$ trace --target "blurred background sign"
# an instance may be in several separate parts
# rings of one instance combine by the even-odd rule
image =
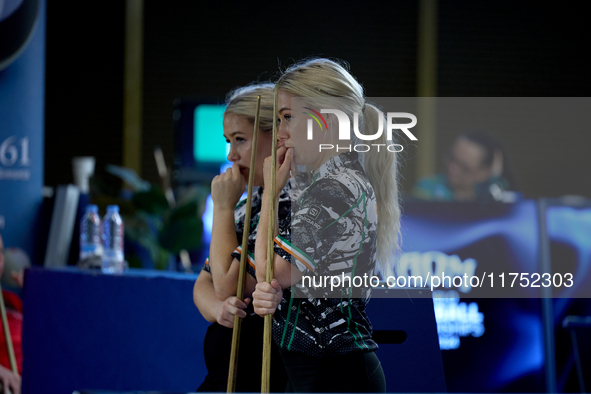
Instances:
[[[0,1],[0,230],[6,245],[22,248],[30,254],[33,253],[34,231],[42,195],[44,159],[45,55],[45,1],[41,0]]]

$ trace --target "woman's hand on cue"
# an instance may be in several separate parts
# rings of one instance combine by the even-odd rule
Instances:
[[[221,325],[229,328],[233,328],[234,320],[234,316],[237,315],[242,318],[246,317],[246,313],[244,309],[247,307],[250,302],[250,298],[246,298],[243,303],[237,296],[232,296],[227,298],[224,302],[219,304],[216,315],[216,321]]]
[[[213,179],[211,187],[211,194],[215,209],[216,208],[229,209],[234,210],[235,207],[245,189],[247,182],[241,173],[238,164],[234,163],[231,167],[227,169],[225,173],[218,175]]]
[[[255,313],[261,316],[264,316],[268,314],[273,314],[276,310],[282,299],[282,289],[277,280],[273,279],[271,283],[265,282],[260,282],[256,285],[256,289],[253,295],[253,304]]]
[[[276,197],[280,195],[281,191],[286,184],[290,176],[292,153],[291,148],[286,148],[282,146],[277,150],[276,157],[276,189],[275,187]],[[269,188],[272,181],[272,156],[265,158],[263,167],[265,187]]]
[[[21,378],[10,370],[0,365],[0,386],[2,389],[2,393],[9,393],[20,394],[21,384]]]

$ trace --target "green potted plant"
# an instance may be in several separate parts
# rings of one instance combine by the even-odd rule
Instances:
[[[200,249],[203,229],[202,217],[209,189],[198,185],[184,188],[172,202],[160,186],[143,181],[132,169],[109,165],[106,171],[124,181],[127,188],[118,188],[113,180],[108,181],[94,177],[91,200],[98,205],[100,210],[104,211],[107,205],[116,204],[120,206],[120,213],[124,222],[125,234],[125,256],[131,268],[153,268],[163,270],[171,268],[181,250],[194,251]]]

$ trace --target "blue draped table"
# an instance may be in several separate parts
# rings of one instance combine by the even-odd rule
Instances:
[[[196,390],[207,373],[203,357],[203,340],[209,323],[202,318],[193,302],[192,291],[197,276],[161,271],[131,270],[123,275],[104,275],[97,271],[80,271],[74,268],[56,269],[38,269],[26,270],[24,296],[23,354],[23,393],[70,393],[75,390],[143,391],[190,392]],[[439,349],[432,301],[431,297],[415,299],[398,299],[378,298],[377,289],[368,311],[377,336],[385,339],[377,353],[383,365],[390,391],[445,392],[443,366]],[[403,343],[397,343],[401,333]]]
[[[131,270],[124,275],[104,275],[96,271],[81,271],[72,268],[60,270],[34,269],[26,271],[26,286],[24,290],[23,349],[23,393],[70,393],[76,389],[195,391],[207,373],[203,358],[203,339],[209,323],[202,318],[193,302],[192,291],[196,276],[162,271]]]

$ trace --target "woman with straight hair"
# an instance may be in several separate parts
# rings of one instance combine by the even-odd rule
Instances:
[[[213,225],[209,256],[203,269],[196,280],[193,294],[194,302],[205,319],[213,324],[208,328],[204,343],[204,353],[208,374],[198,390],[208,392],[226,392],[234,318],[237,314],[242,318],[239,356],[236,381],[236,392],[260,392],[263,320],[253,312],[250,298],[256,284],[253,260],[254,248],[264,182],[263,173],[263,159],[271,154],[273,111],[273,85],[268,83],[251,85],[236,89],[229,94],[223,120],[224,137],[230,145],[228,160],[234,164],[225,172],[215,177],[212,182],[212,198],[214,205]],[[254,186],[261,186],[253,190],[248,251],[248,260],[244,302],[236,296],[239,266],[242,250],[243,231],[245,224],[246,199],[239,201],[248,181],[250,171],[255,171]],[[261,98],[259,133],[255,168],[250,168],[250,163],[257,98],[260,94]],[[284,369],[280,362],[274,366],[270,390],[283,393],[287,381]],[[280,195],[282,211],[289,210],[287,190]]]
[[[257,285],[253,297],[254,311],[261,315],[273,314],[273,338],[279,348],[289,379],[288,390],[296,392],[386,392],[385,379],[381,365],[375,354],[378,345],[372,340],[372,328],[366,312],[371,286],[356,288],[349,283],[347,287],[331,293],[327,287],[319,289],[302,279],[312,276],[317,279],[345,276],[351,278],[380,272],[384,275],[392,275],[400,228],[400,211],[398,197],[396,153],[383,149],[360,153],[350,148],[359,142],[352,132],[352,141],[339,140],[339,130],[343,121],[364,135],[374,135],[384,121],[382,112],[365,100],[363,88],[341,63],[326,59],[311,59],[295,65],[286,70],[278,81],[278,145],[276,169],[276,190],[281,190],[293,173],[305,167],[311,170],[311,182],[292,203],[290,223],[286,227],[275,214],[274,279],[270,284],[265,281],[267,249],[265,237],[258,237],[255,250]],[[268,214],[271,204],[278,205],[279,193],[272,197],[268,187],[263,194],[259,234],[266,234],[269,226]],[[269,183],[272,175],[271,157],[264,161],[265,182]],[[388,145],[385,132],[371,143]]]

